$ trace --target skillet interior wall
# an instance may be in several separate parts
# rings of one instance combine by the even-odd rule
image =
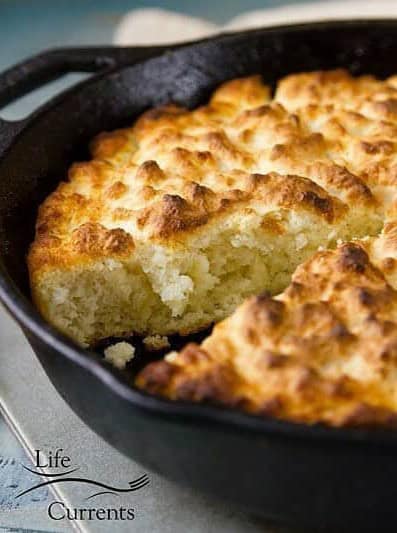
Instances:
[[[37,207],[65,176],[71,162],[88,158],[87,146],[91,138],[101,131],[129,125],[141,113],[150,107],[172,101],[192,108],[206,101],[213,89],[223,81],[236,77],[259,73],[273,86],[280,77],[293,72],[342,67],[348,68],[353,74],[371,73],[382,78],[397,71],[395,61],[397,49],[394,23],[383,22],[367,27],[365,23],[308,25],[296,28],[279,30],[260,30],[212,40],[174,52],[168,52],[162,56],[135,66],[118,69],[106,75],[101,75],[70,90],[47,104],[40,113],[34,115],[0,162],[0,247],[6,268],[17,286],[29,297],[29,289],[25,257],[28,247],[33,238]]]

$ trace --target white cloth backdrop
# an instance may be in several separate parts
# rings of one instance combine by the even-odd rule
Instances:
[[[114,39],[115,44],[124,45],[146,45],[187,41],[205,37],[224,31],[232,31],[258,27],[312,21],[326,20],[372,18],[397,18],[397,0],[348,0],[344,1],[326,1],[314,3],[306,3],[246,12],[235,17],[222,26],[217,25],[208,20],[156,8],[146,9],[136,9],[124,16],[117,28]]]

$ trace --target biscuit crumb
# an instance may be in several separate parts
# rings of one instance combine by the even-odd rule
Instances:
[[[155,335],[149,335],[143,339],[143,343],[144,343],[146,349],[150,351],[155,351],[170,347],[170,344],[167,336]]]
[[[110,346],[104,350],[105,360],[112,364],[115,367],[119,369],[124,369],[129,361],[134,358],[135,352],[135,348],[130,344],[126,342],[119,342]]]
[[[71,165],[68,176],[40,206],[35,239],[30,248],[28,262],[33,301],[45,319],[82,345],[95,345],[107,337],[120,338],[132,331],[141,336],[191,334],[203,330],[231,315],[247,297],[267,291],[273,295],[285,290],[296,267],[313,256],[319,246],[332,250],[336,244],[379,234],[386,220],[393,220],[397,204],[395,193],[397,146],[396,80],[379,80],[366,76],[356,78],[346,71],[300,73],[280,80],[274,95],[259,75],[228,81],[215,90],[208,103],[192,110],[172,104],[149,110],[128,128],[100,134],[91,144],[91,160]]]

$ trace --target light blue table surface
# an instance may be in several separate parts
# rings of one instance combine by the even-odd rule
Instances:
[[[0,0],[0,71],[28,56],[50,47],[71,45],[106,44],[111,43],[115,27],[124,13],[130,9],[141,7],[157,6],[207,18],[219,23],[224,22],[243,11],[260,8],[299,3],[297,0],[218,0],[193,0],[156,2],[141,0]],[[0,531],[11,531],[1,527],[1,512],[13,509],[16,505],[20,508],[43,505],[49,496],[46,488],[39,492],[34,492],[34,496],[21,499],[17,504],[9,498],[10,488],[17,486],[22,488],[31,484],[31,476],[20,468],[20,462],[30,462],[21,447],[4,422],[0,417]],[[28,97],[0,112],[0,116],[11,119],[20,117],[39,104],[61,85],[58,84],[47,90]],[[0,354],[7,355],[7,346],[2,344],[0,338]],[[18,531],[18,522],[13,531]],[[31,523],[31,529],[35,529],[35,524]]]

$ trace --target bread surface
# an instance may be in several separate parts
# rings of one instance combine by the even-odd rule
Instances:
[[[240,306],[232,316],[215,326],[213,333],[200,346],[190,342],[180,353],[169,353],[163,361],[150,364],[137,377],[137,386],[175,400],[211,403],[244,410],[257,415],[308,423],[320,422],[335,426],[366,426],[379,425],[397,427],[397,259],[396,226],[386,228],[382,237],[359,242],[342,244],[335,250],[320,251],[295,271],[290,285],[281,295],[272,298],[267,294],[251,297]]]
[[[396,111],[393,104],[397,91],[394,77],[382,82],[371,77],[355,78],[343,71],[294,75],[281,81],[274,96],[258,76],[228,81],[214,92],[208,104],[193,111],[172,104],[146,112],[129,128],[99,135],[92,143],[92,160],[73,165],[67,177],[43,203],[38,214],[35,240],[30,249],[28,260],[33,298],[44,317],[66,334],[83,344],[91,344],[105,337],[137,333],[145,336],[192,333],[226,317],[247,297],[265,290],[275,295],[286,287],[295,268],[314,254],[318,247],[332,248],[339,242],[378,234],[386,220],[393,220],[395,208],[394,191],[396,176]]]
[[[353,78],[343,70],[292,75],[282,80],[278,85],[272,105],[296,120],[310,137],[309,148],[305,151],[306,141],[289,138],[273,147],[273,172],[279,161],[288,166],[288,170],[310,178],[347,205],[351,214],[355,203],[368,202],[367,213],[373,213],[372,197],[381,206],[384,227],[380,235],[364,237],[365,230],[349,242],[339,243],[336,249],[321,249],[299,265],[286,289],[275,297],[265,293],[248,298],[232,315],[216,325],[212,333],[201,345],[190,343],[179,352],[171,352],[163,360],[150,364],[139,373],[136,382],[138,387],[173,400],[208,403],[245,411],[255,415],[311,424],[322,423],[333,426],[367,426],[397,427],[397,221],[395,216],[396,166],[395,149],[397,110],[396,77],[381,81],[369,76]],[[364,201],[363,186],[367,187],[372,196]],[[319,148],[324,142],[327,147],[324,152]]]

